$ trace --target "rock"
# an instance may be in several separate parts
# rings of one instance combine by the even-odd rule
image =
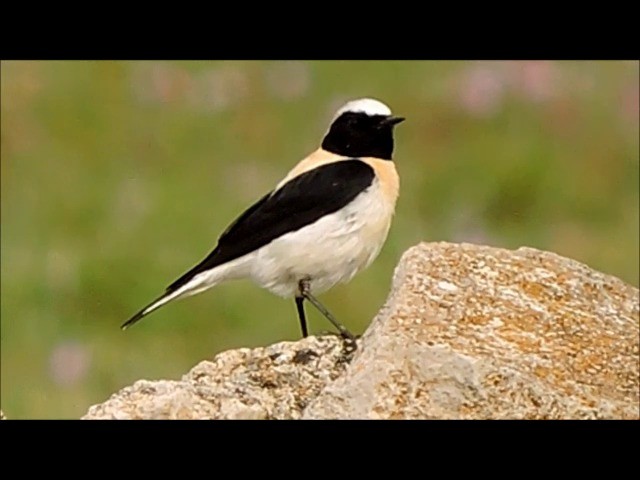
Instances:
[[[362,347],[344,375],[326,388],[305,410],[303,418],[470,419],[534,419],[639,418],[639,291],[618,279],[595,271],[580,263],[551,253],[523,247],[515,251],[465,244],[419,244],[406,252],[396,270],[391,295],[361,341]]]
[[[550,253],[523,247],[515,251],[467,244],[423,243],[406,251],[395,271],[391,295],[359,342],[354,356],[337,336],[312,337],[296,342],[283,342],[265,348],[229,350],[199,364],[179,381],[140,381],[118,393],[103,404],[91,407],[85,418],[308,418],[462,419],[507,418],[639,418],[639,333],[640,297],[638,290],[611,276],[594,271],[581,263]]]
[[[344,349],[341,339],[333,334],[325,337],[311,337],[295,342],[282,342],[263,348],[248,349],[244,348],[223,352],[210,361],[202,361],[179,381],[153,381],[141,380],[115,394],[105,403],[91,407],[82,419],[299,419],[309,400],[315,398],[325,385],[337,378],[344,372],[350,353]]]

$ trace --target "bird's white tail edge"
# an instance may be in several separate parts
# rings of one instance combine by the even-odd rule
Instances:
[[[178,298],[189,296],[189,293],[181,289],[176,291],[166,295],[160,298],[145,308],[142,312],[143,316],[147,315],[171,301]]]
[[[223,279],[219,278],[219,276],[214,277],[207,272],[198,275],[174,292],[168,293],[146,307],[142,312],[143,316],[147,315],[173,300],[191,296],[200,293],[213,287],[220,283]]]
[[[149,314],[170,302],[174,300],[194,295],[200,293],[213,287],[226,280],[246,277],[248,273],[247,267],[253,254],[250,254],[240,258],[199,274],[175,291],[166,293],[142,309],[135,315],[122,325],[121,329],[126,329]]]

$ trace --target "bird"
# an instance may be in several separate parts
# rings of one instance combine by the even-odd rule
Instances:
[[[279,297],[294,299],[303,338],[308,332],[304,303],[308,301],[336,327],[344,339],[355,340],[355,336],[343,325],[317,300],[316,296],[341,283],[346,283],[375,260],[387,238],[399,193],[399,178],[393,159],[395,126],[406,118],[393,115],[387,104],[373,98],[361,98],[348,102],[337,110],[319,147],[294,166],[275,187],[236,218],[220,236],[214,249],[200,262],[168,286],[164,293],[135,314],[120,327],[124,330],[169,302],[203,292],[225,281],[236,279],[248,279]]]

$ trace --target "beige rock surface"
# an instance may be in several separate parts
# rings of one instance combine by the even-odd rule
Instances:
[[[639,418],[639,291],[616,278],[597,272],[580,263],[551,253],[525,248],[514,251],[467,244],[419,244],[406,252],[397,268],[390,297],[362,339],[362,346],[345,375],[329,386],[305,410],[304,418],[449,418],[472,419],[499,418]]]
[[[84,418],[390,418],[464,418],[640,418],[639,365],[639,289],[568,258],[524,247],[515,251],[468,244],[423,243],[405,252],[396,270],[390,296],[360,341],[358,351],[351,357],[337,337],[312,337],[296,342],[283,342],[265,348],[230,350],[198,365],[179,381],[139,381],[92,408]]]
[[[282,342],[263,348],[230,350],[219,354],[211,361],[203,361],[196,366],[179,381],[162,380],[158,381],[141,380],[115,394],[103,404],[92,406],[82,419],[295,419],[300,417],[308,401],[318,395],[322,388],[342,374],[351,356],[338,336],[331,335],[323,337],[311,337],[295,342]]]

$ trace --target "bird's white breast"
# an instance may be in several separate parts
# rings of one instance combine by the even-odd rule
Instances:
[[[368,266],[378,255],[383,245],[388,233],[395,205],[395,198],[390,201],[384,182],[378,175],[371,186],[356,197],[350,204],[334,213],[325,216],[310,225],[284,235],[258,250],[252,260],[251,277],[259,285],[280,296],[289,297],[297,294],[299,281],[308,277],[312,293],[322,293],[338,283],[350,281],[355,274]]]

